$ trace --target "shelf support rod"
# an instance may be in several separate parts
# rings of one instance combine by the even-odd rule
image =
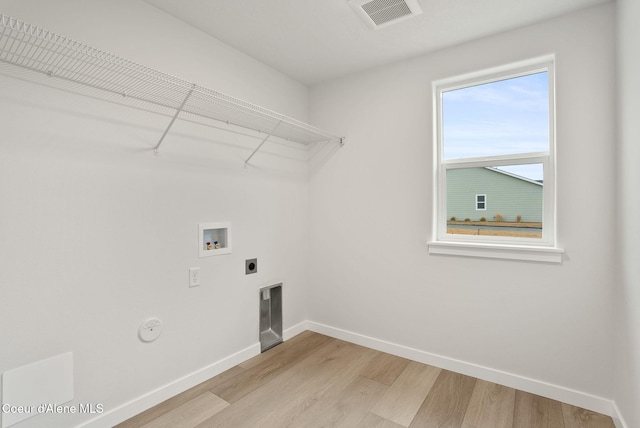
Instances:
[[[158,153],[158,150],[168,132],[183,109],[186,103],[192,94],[196,86],[197,85],[193,84],[190,90],[187,94],[179,107],[176,111],[170,122],[161,137],[154,149],[154,153],[157,157]]]
[[[262,146],[274,133],[283,121],[281,119],[274,127],[270,132],[262,141],[251,154],[245,161],[245,166],[247,166],[249,161]]]

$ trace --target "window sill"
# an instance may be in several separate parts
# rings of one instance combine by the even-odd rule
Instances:
[[[437,254],[500,259],[519,260],[552,263],[561,263],[562,261],[564,250],[556,247],[542,247],[519,245],[510,245],[483,243],[430,241],[428,244],[429,254]]]

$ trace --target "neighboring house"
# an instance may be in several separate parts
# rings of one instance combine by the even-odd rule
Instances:
[[[454,217],[459,221],[467,220],[476,221],[483,217],[488,221],[493,221],[496,214],[502,215],[505,221],[517,221],[517,216],[521,216],[521,222],[542,222],[543,187],[542,183],[497,169],[488,167],[481,168],[450,169],[447,173],[447,219]]]

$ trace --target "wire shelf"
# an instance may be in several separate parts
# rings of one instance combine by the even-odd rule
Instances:
[[[127,60],[5,15],[0,15],[0,64],[3,70],[22,78],[155,112],[173,116],[172,120],[156,147],[156,152],[174,121],[185,114],[190,120],[207,125],[214,121],[234,125],[268,134],[266,139],[273,136],[303,144],[335,140],[342,142],[342,138],[305,123],[273,111]]]

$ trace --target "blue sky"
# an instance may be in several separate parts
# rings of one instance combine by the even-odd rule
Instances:
[[[546,72],[545,72],[449,91],[442,93],[444,159],[451,159],[548,151],[549,137],[549,118],[548,77]],[[542,180],[542,165],[536,165],[500,168],[536,180]]]

